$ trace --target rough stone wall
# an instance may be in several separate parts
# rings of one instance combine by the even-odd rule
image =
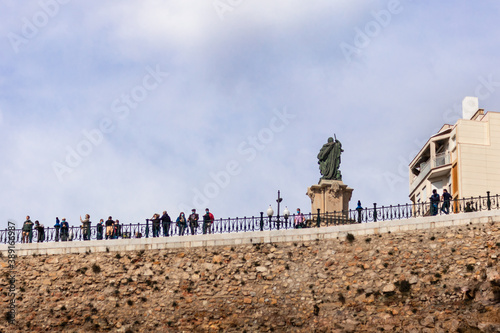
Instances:
[[[16,326],[8,325],[6,313],[10,299],[7,294],[9,272],[6,258],[1,258],[0,297],[1,309],[0,332],[29,331],[58,331],[71,332],[108,331],[131,332],[253,332],[257,331],[292,332],[496,332],[500,331],[500,269],[497,261],[500,251],[500,225],[490,223],[404,233],[350,237],[334,240],[320,240],[303,243],[278,243],[220,247],[47,256],[17,257]]]

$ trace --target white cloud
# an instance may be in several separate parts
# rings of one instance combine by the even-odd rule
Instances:
[[[306,189],[320,179],[316,155],[329,136],[336,134],[345,149],[341,167],[345,183],[354,188],[353,203],[359,199],[366,205],[403,203],[407,201],[408,183],[403,171],[409,154],[451,115],[449,111],[467,95],[473,95],[480,76],[500,80],[496,64],[496,32],[488,28],[496,24],[496,4],[418,4],[402,1],[404,8],[362,51],[361,59],[348,64],[339,46],[343,41],[352,42],[357,29],[373,19],[372,11],[386,9],[388,2],[318,1],[313,4],[297,1],[244,1],[221,20],[210,1],[205,3],[149,0],[138,3],[118,1],[99,3],[70,2],[16,55],[6,39],[0,41],[0,112],[2,169],[0,173],[0,185],[7,190],[0,194],[0,222],[16,216],[19,221],[27,214],[46,223],[63,215],[76,225],[79,215],[89,213],[94,221],[112,214],[125,223],[136,223],[166,208],[175,217],[181,204],[193,207],[196,189],[203,190],[234,159],[242,169],[206,203],[217,217],[257,215],[276,200],[277,190],[281,190],[285,206],[310,210]],[[96,129],[104,118],[110,118],[115,126],[60,183],[52,167],[54,160],[64,164],[69,147],[75,149],[86,138],[82,131]],[[170,75],[123,117],[112,110],[113,103],[143,84],[146,68],[158,66]],[[268,127],[274,111],[285,107],[297,117],[258,150],[251,162],[237,148]],[[38,5],[10,4],[0,14],[3,33],[20,31],[23,17],[28,17],[39,9]],[[493,92],[479,104],[495,111],[500,103],[497,92]],[[482,25],[467,24],[471,12],[481,13]],[[387,173],[397,176],[397,183],[387,181]]]

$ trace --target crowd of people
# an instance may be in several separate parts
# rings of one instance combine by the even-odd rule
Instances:
[[[207,207],[201,221],[199,215],[196,211],[196,209],[192,209],[191,213],[187,218],[183,211],[179,215],[174,221],[165,210],[161,215],[156,213],[150,218],[145,220],[147,223],[151,222],[152,232],[152,237],[168,237],[174,234],[173,228],[176,228],[179,236],[188,235],[195,235],[200,231],[204,234],[211,234],[213,230],[214,216]],[[122,232],[122,226],[117,218],[115,221],[110,215],[107,220],[100,219],[95,228],[95,238],[98,240],[124,238],[132,238],[131,231]],[[445,214],[449,214],[452,197],[445,188],[440,196],[435,188],[430,198],[430,215],[437,215],[440,211]],[[43,242],[45,239],[45,227],[37,219],[34,223],[30,220],[30,216],[27,216],[22,228],[22,243],[31,243],[33,240],[33,230],[37,230],[37,242]],[[53,239],[56,241],[71,241],[74,237],[73,231],[70,227],[68,221],[63,217],[61,221],[56,216],[55,230]],[[91,240],[91,224],[90,215],[87,213],[83,219],[80,215],[80,227],[83,240]],[[299,207],[294,215],[294,228],[298,229],[307,227],[307,222]],[[469,201],[463,209],[464,212],[470,212],[475,210]],[[138,238],[142,238],[142,233],[138,229],[133,237]],[[358,213],[363,210],[359,201],[356,209]],[[358,222],[361,223],[361,214],[359,214]]]
[[[166,211],[163,211],[162,215],[155,213],[150,219],[146,219],[147,223],[151,222],[153,237],[158,237],[162,235],[168,238],[171,234],[171,227],[176,226],[180,235],[189,234],[193,235],[197,234],[201,222],[201,230],[203,234],[211,234],[214,221],[214,216],[207,207],[201,221],[198,213],[195,208],[187,218],[182,211],[174,222]],[[119,219],[114,220],[110,215],[107,220],[101,219],[96,225],[96,240],[126,238],[131,238],[130,233],[123,233]],[[37,220],[33,223],[28,215],[22,227],[22,232],[21,243],[32,243],[33,239],[33,230],[37,230],[37,242],[43,242],[45,239],[45,227]],[[55,233],[54,236],[54,241],[69,241],[73,240],[74,236],[73,232],[70,228],[68,221],[63,217],[61,221],[57,216],[54,228]],[[86,214],[84,218],[80,217],[80,227],[83,240],[91,240],[91,224],[90,215]],[[134,238],[141,238],[143,233],[137,231]]]

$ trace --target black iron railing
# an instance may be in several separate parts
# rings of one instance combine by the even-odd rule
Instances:
[[[196,225],[191,228],[188,221],[184,227],[174,222],[167,224],[154,225],[148,220],[144,223],[133,223],[116,225],[107,233],[106,226],[95,225],[85,228],[78,226],[72,226],[67,229],[50,227],[40,228],[33,228],[31,232],[24,235],[28,242],[55,242],[95,240],[164,237],[209,233],[226,233],[273,230],[300,228],[321,227],[348,224],[404,219],[426,216],[500,209],[499,195],[491,196],[488,191],[485,197],[478,197],[464,198],[450,201],[448,205],[442,201],[435,204],[428,202],[413,204],[378,206],[375,202],[372,207],[359,208],[346,211],[332,212],[319,212],[304,214],[302,219],[295,215],[266,217],[262,212],[257,216],[238,218],[217,219],[211,224],[205,224],[202,220]],[[8,243],[13,231],[15,243],[21,243],[23,239],[23,229],[7,230],[0,230],[0,243]]]

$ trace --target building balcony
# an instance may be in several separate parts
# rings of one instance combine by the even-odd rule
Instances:
[[[414,177],[410,185],[410,193],[413,193],[415,189],[419,186],[424,179],[427,179],[431,172],[437,169],[441,169],[444,166],[452,164],[451,163],[450,151],[444,151],[446,152],[436,154],[434,158],[431,158],[424,162],[420,163],[420,171],[417,176],[414,173]]]
[[[447,151],[436,155],[432,162],[432,167],[435,168],[451,163],[450,153],[451,152]]]

